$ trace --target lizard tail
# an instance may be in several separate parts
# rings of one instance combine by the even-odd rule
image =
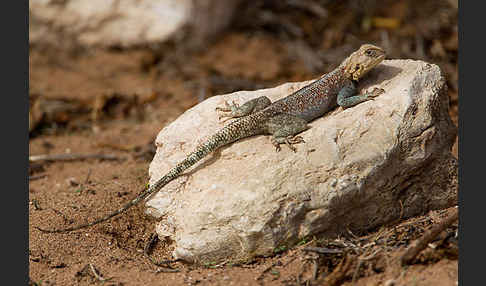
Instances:
[[[257,120],[251,116],[237,120],[229,124],[214,134],[207,140],[201,144],[183,160],[180,162],[154,184],[140,193],[133,199],[124,205],[119,209],[111,213],[92,222],[78,225],[77,226],[61,229],[44,229],[36,226],[35,228],[43,232],[50,233],[58,233],[74,231],[101,223],[121,214],[150,195],[158,191],[181,174],[187,169],[195,164],[210,153],[225,145],[229,144],[239,139],[262,133],[260,129],[255,126],[259,126]]]

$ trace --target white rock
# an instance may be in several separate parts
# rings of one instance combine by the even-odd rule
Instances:
[[[29,0],[29,43],[62,44],[67,41],[86,46],[112,46],[116,45],[126,47],[159,43],[177,34],[181,37],[186,31],[194,30],[194,36],[204,38],[225,27],[228,23],[239,0],[227,1],[207,0],[203,1],[187,0],[109,0],[97,1],[75,0],[56,1],[52,0]],[[183,27],[190,28],[184,32]]]
[[[408,217],[457,204],[457,162],[450,153],[457,131],[448,114],[448,99],[445,82],[438,66],[419,61],[405,60],[387,60],[376,68],[360,86],[364,89],[383,88],[386,92],[375,99],[345,110],[338,109],[312,122],[310,129],[301,133],[306,143],[298,145],[296,154],[282,145],[282,152],[276,152],[267,136],[256,136],[234,143],[214,153],[169,184],[146,203],[148,213],[162,218],[156,228],[160,236],[170,237],[176,245],[174,256],[188,261],[197,262],[250,259],[255,256],[269,254],[278,246],[290,246],[304,237],[317,234],[332,237],[350,230],[355,233],[371,229],[402,217]],[[274,88],[254,91],[243,91],[210,98],[187,111],[161,131],[156,139],[157,151],[149,170],[152,184],[189,153],[202,141],[223,126],[214,110],[226,100],[242,103],[257,96],[266,95],[273,101],[287,95],[310,82],[284,84]]]

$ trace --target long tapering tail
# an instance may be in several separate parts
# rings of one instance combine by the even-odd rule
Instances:
[[[43,232],[50,233],[57,233],[73,231],[92,226],[110,219],[121,214],[150,195],[158,191],[181,174],[187,169],[195,164],[210,153],[223,146],[231,143],[241,138],[259,134],[259,130],[248,125],[249,121],[253,121],[251,123],[256,124],[255,120],[247,117],[233,122],[224,127],[213,135],[206,141],[199,146],[183,160],[174,167],[165,175],[150,187],[144,190],[138,195],[119,209],[101,218],[89,223],[81,224],[77,226],[61,229],[54,229],[50,230],[41,228],[36,226],[37,229]]]

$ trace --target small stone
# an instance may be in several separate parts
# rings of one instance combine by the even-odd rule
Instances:
[[[79,186],[79,184],[74,177],[69,177],[71,178],[66,179],[66,181],[68,185],[69,186],[73,187],[75,186]]]

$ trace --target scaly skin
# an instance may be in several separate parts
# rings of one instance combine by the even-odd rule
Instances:
[[[336,69],[292,94],[273,103],[267,97],[261,97],[251,100],[240,106],[235,104],[216,109],[228,113],[221,117],[239,118],[224,127],[199,146],[182,161],[175,166],[165,175],[149,188],[145,190],[132,200],[119,209],[107,215],[92,222],[68,228],[48,230],[37,227],[36,228],[44,232],[68,232],[92,226],[105,221],[124,212],[150,195],[157,192],[167,184],[179,176],[187,169],[195,164],[207,155],[221,147],[243,138],[261,134],[272,134],[272,142],[278,152],[281,144],[285,144],[295,152],[295,148],[291,145],[304,142],[301,136],[294,136],[307,129],[307,123],[333,109],[339,105],[346,108],[371,99],[382,93],[383,89],[375,89],[372,93],[357,95],[356,82],[363,77],[366,73],[384,60],[386,54],[381,48],[367,44],[362,46],[342,62]]]

